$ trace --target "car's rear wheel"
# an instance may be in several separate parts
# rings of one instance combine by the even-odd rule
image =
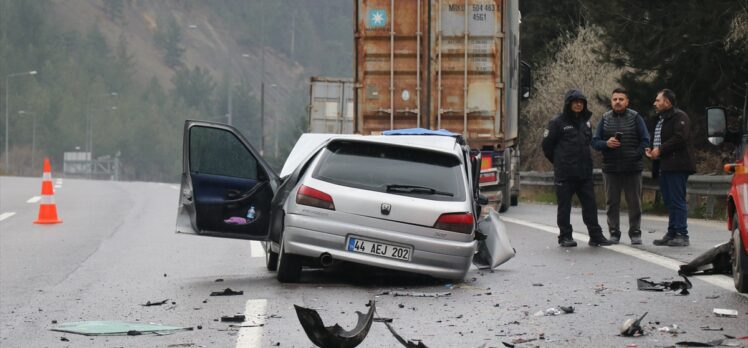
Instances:
[[[737,216],[733,215],[733,229],[732,233],[733,249],[732,258],[731,256],[732,270],[735,287],[740,293],[748,293],[748,268],[748,253],[746,253],[738,226]]]
[[[268,242],[264,242],[265,250],[265,256],[266,268],[270,271],[276,271],[278,266],[278,260],[279,256],[278,253],[272,251],[271,246],[271,241],[266,241]]]
[[[301,274],[301,260],[300,256],[286,253],[283,241],[281,237],[281,242],[278,260],[277,275],[278,280],[283,283],[293,283],[298,282]]]

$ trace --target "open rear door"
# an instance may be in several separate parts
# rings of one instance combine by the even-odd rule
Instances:
[[[512,247],[507,234],[505,225],[500,218],[498,213],[493,209],[489,209],[488,215],[479,221],[477,230],[485,236],[484,240],[479,241],[478,246],[478,251],[473,258],[473,262],[479,269],[493,269],[504,263],[516,255],[516,250]]]
[[[228,125],[188,120],[185,124],[183,138],[183,164],[176,232],[208,236],[256,240],[265,240],[268,234],[270,219],[270,204],[279,186],[279,179],[277,175],[250,144],[236,129]]]

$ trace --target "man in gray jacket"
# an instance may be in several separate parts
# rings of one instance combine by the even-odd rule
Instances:
[[[627,93],[623,88],[617,88],[612,92],[611,101],[612,110],[605,113],[598,124],[592,140],[592,147],[603,153],[603,176],[606,195],[606,203],[607,221],[610,234],[610,242],[617,244],[620,240],[621,235],[620,226],[620,197],[623,190],[627,205],[629,224],[628,234],[632,245],[642,244],[641,233],[641,214],[642,174],[643,166],[642,159],[645,149],[649,144],[649,135],[643,118],[635,111],[628,108],[629,101]]]

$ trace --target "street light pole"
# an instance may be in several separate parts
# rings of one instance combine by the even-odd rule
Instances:
[[[22,115],[29,114],[32,116],[32,140],[31,161],[31,168],[32,174],[35,167],[35,145],[36,123],[36,113],[22,110],[19,110],[18,113]]]
[[[5,103],[5,153],[4,168],[6,173],[10,173],[9,164],[9,80],[11,77],[27,75],[36,75],[37,71],[35,70],[19,73],[13,73],[6,76],[5,81],[5,90],[6,94]]]

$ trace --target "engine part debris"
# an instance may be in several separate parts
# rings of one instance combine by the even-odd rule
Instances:
[[[356,326],[351,331],[346,331],[337,323],[332,326],[324,326],[323,321],[316,310],[294,305],[297,315],[302,326],[309,339],[318,347],[352,348],[358,346],[365,338],[368,333],[374,318],[375,308],[375,301],[369,301],[369,310],[366,314],[356,311],[358,318]]]

